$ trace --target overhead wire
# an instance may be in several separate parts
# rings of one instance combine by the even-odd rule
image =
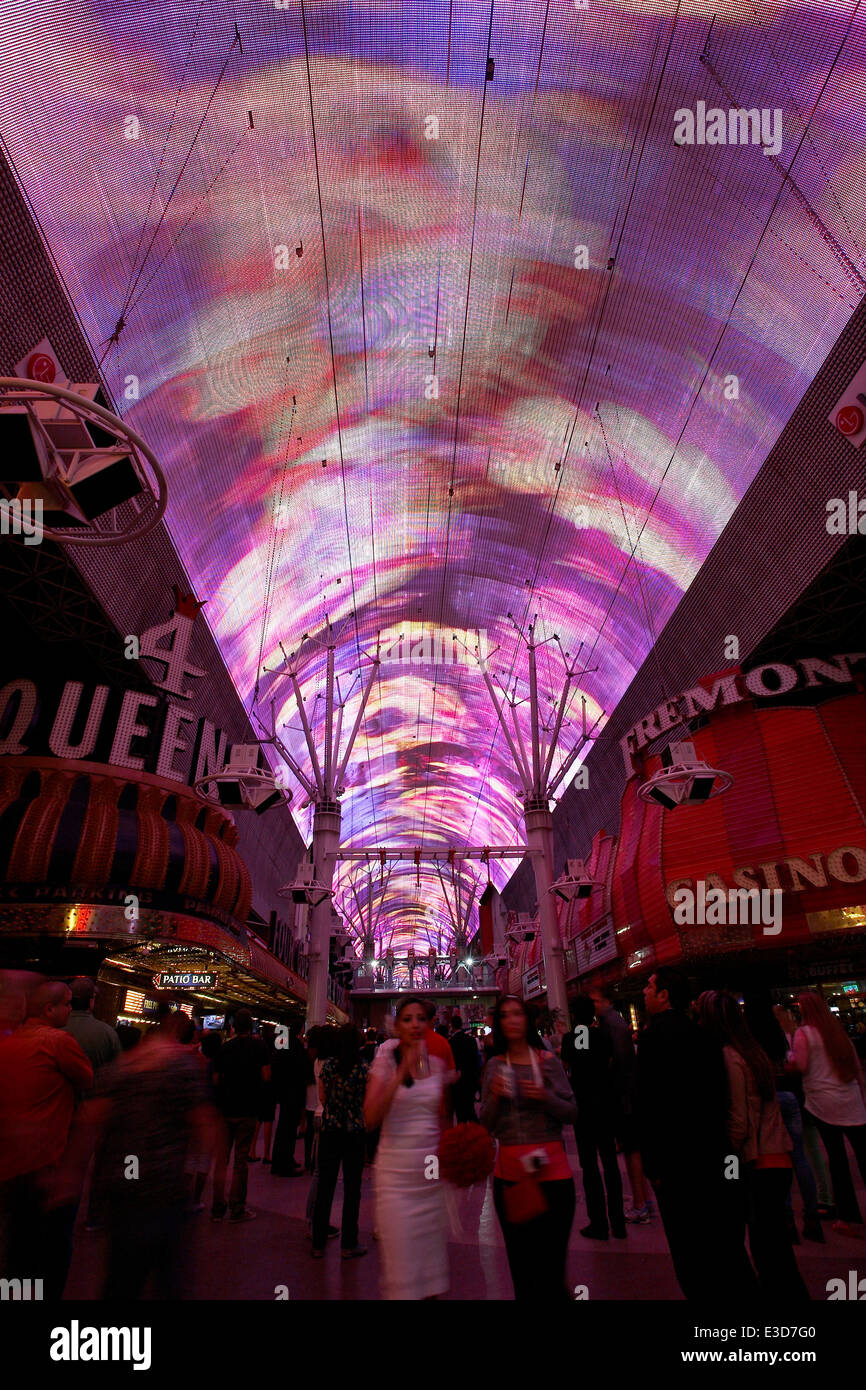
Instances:
[[[323,252],[323,267],[335,413],[343,495],[343,506],[347,545],[347,554],[353,603],[357,655],[360,663],[361,654],[356,603],[356,594],[344,456],[340,412],[329,276],[327,242],[325,230],[317,131],[313,98],[306,7],[306,0],[300,0],[303,27],[305,59],[310,111],[317,193]]]
[[[146,231],[152,205],[157,191],[168,146],[179,108],[180,98],[184,88],[191,58],[205,1],[200,0],[190,41],[175,98],[174,106],[170,117],[168,127],[157,164],[157,168],[132,261],[125,299],[129,296],[132,279]]]
[[[549,12],[549,0],[547,0],[539,48],[539,54],[529,120],[533,119],[542,65]],[[527,152],[521,194],[517,217],[518,229],[522,218],[530,156]],[[473,806],[473,814],[465,836],[467,843],[470,841],[481,798],[480,788]],[[523,106],[521,106],[518,128],[511,160],[513,166],[523,129],[524,115]],[[507,328],[517,258],[515,256],[506,308],[505,327]],[[504,353],[500,353],[500,365],[496,393],[492,409],[494,413],[498,404],[502,370],[502,362]],[[472,568],[473,578],[477,578],[480,548],[476,547]],[[487,46],[487,59],[490,59],[493,5],[491,7],[491,15]],[[473,219],[477,208],[479,165],[476,169],[475,195]],[[445,572],[443,567],[442,599],[440,603],[440,626],[443,613],[445,581]],[[459,698],[463,680],[462,671],[456,683],[455,699]],[[459,409],[460,389],[458,384],[458,403],[455,421],[455,442],[459,419]],[[486,760],[485,771],[496,742],[495,731]],[[434,712],[431,712],[430,731],[430,743],[432,743],[434,720]],[[482,127],[479,132],[479,162],[483,127],[483,112],[482,114]],[[491,451],[488,450],[487,472],[489,472]],[[428,516],[431,486],[428,484]],[[449,526],[452,504],[449,498]],[[469,284],[467,281],[467,313],[468,305]],[[455,444],[455,458],[452,464],[452,475],[456,457],[456,442]],[[437,325],[438,323],[438,286],[437,288]],[[465,349],[465,318],[463,348]],[[426,796],[424,810],[426,820]]]
[[[566,430],[558,461],[555,470],[557,477],[554,495],[551,501],[551,515],[555,508],[564,475],[563,466],[580,416],[577,408],[571,424]],[[608,275],[602,281],[590,313],[591,322],[600,323],[603,312],[610,280]],[[546,31],[549,3],[546,9],[536,75],[536,79],[530,115],[531,121],[535,110],[535,101],[539,86],[543,52],[543,42]],[[524,609],[523,623],[525,622],[531,604],[535,601],[534,593],[537,582],[538,570],[536,566],[533,582],[526,581],[530,590]],[[485,767],[482,784],[486,779],[497,740],[498,723],[494,728],[490,745],[485,760]],[[522,218],[529,164],[528,154],[518,215],[518,227]],[[516,260],[512,272],[506,308],[505,327],[507,327],[511,307]],[[510,682],[520,650],[519,641],[513,649],[509,673],[506,683]],[[498,401],[501,387],[502,363],[500,363],[494,405],[494,410]],[[473,808],[472,826],[480,806],[481,790],[480,789]],[[647,69],[652,72],[655,56],[655,49]],[[632,138],[632,148],[637,138],[637,130]],[[618,209],[614,224],[614,231],[619,214]],[[490,457],[488,453],[488,474]]]
[[[571,426],[566,432],[565,448],[561,452],[556,483],[549,507],[547,524],[544,531],[524,607],[522,623],[525,624],[532,605],[542,562],[565,473],[565,466],[580,414],[580,405],[591,367],[612,282],[612,276],[607,272],[595,308],[593,329],[586,366],[575,397],[574,416]],[[645,124],[631,191],[620,226],[614,254],[614,263],[621,244],[638,177],[641,161],[671,49],[680,7],[679,0],[673,20],[667,47]],[[488,763],[491,757],[498,729],[498,724],[494,732]],[[519,646],[517,646],[511,669],[513,673]],[[594,655],[597,638],[588,659]]]
[[[670,457],[664,469],[634,543],[630,550],[607,611],[598,630],[591,650],[590,659],[593,655],[618,598],[627,573],[651,516],[665,480],[676,456],[691,419],[692,414],[702,394],[703,388],[736,306],[741,296],[753,268],[770,223],[775,214],[787,185],[783,180],[774,198],[762,230],[728,311],[721,325],[677,437]],[[810,124],[846,42],[854,17],[853,13],[848,28],[839,46],[836,55],[812,107],[812,111],[789,164],[789,169],[793,167],[806,136]]]
[[[128,288],[113,333],[105,343],[105,351],[98,365],[101,366],[112,342],[116,341],[126,324],[126,315],[130,311],[132,296],[140,280],[157,237],[182,179],[214,100],[225,76],[236,45],[240,45],[240,40],[236,29],[236,33],[206,104],[185,157],[165,200],[137,272],[134,275]]]
[[[453,454],[448,493],[448,505],[445,532],[445,552],[442,568],[442,580],[438,624],[440,630],[444,623],[445,592],[450,543],[453,508],[454,484],[456,475],[461,395],[464,369],[469,307],[470,302],[478,202],[478,187],[486,103],[491,39],[495,0],[491,0],[488,26],[486,67],[483,85],[477,149],[472,220],[464,315],[455,412]],[[428,778],[422,808],[421,835],[425,834],[429,784]],[[436,692],[434,688],[430,714],[431,742],[436,710]]]
[[[820,169],[826,186],[849,235],[861,263],[865,258],[821,158],[817,147],[807,132],[808,142],[814,158]],[[773,59],[778,75],[787,90],[791,105],[800,120],[802,120],[796,99],[786,78],[768,34],[754,5],[751,5],[756,24]],[[863,0],[856,0],[849,24],[849,31],[860,5]]]

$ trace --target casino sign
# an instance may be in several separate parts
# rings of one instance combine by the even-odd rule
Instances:
[[[787,704],[771,704],[770,667],[714,676],[636,725],[621,744],[630,761],[617,836],[598,831],[585,864],[594,886],[590,896],[564,907],[561,922],[570,974],[579,978],[603,968],[608,979],[692,959],[740,953],[783,953],[797,947],[804,962],[818,961],[834,942],[844,941],[858,972],[866,961],[866,772],[862,729],[866,726],[866,692],[850,688],[864,685],[853,653],[824,660],[806,659],[789,664],[773,663],[772,682],[783,695],[793,692]],[[703,715],[702,727],[690,731],[697,757],[730,773],[733,785],[722,797],[671,812],[640,799],[638,772],[651,777],[662,763],[649,749],[676,705],[685,702],[692,717]],[[782,901],[780,933],[768,937],[755,922],[681,923],[674,918],[674,894],[702,883],[709,889],[780,892]]]
[[[663,703],[633,726],[620,740],[626,778],[631,778],[639,770],[636,761],[649,744],[680,725],[717,710],[744,702],[776,700],[794,690],[813,690],[822,688],[829,694],[833,685],[852,685],[858,680],[851,669],[866,659],[866,652],[835,655],[832,659],[803,658],[794,663],[766,663],[743,672],[737,667],[702,680],[694,687]]]

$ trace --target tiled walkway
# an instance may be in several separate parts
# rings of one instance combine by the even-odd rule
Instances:
[[[365,1169],[360,1221],[361,1241],[370,1249],[367,1257],[345,1262],[340,1259],[339,1240],[329,1241],[324,1260],[311,1260],[304,1211],[310,1180],[307,1176],[285,1179],[271,1177],[270,1168],[258,1162],[250,1167],[249,1204],[259,1215],[248,1224],[211,1223],[208,1210],[191,1218],[195,1278],[189,1296],[198,1299],[274,1300],[277,1286],[285,1285],[291,1300],[369,1300],[379,1298],[379,1260],[373,1233],[372,1169]],[[571,1238],[568,1268],[569,1286],[586,1285],[590,1299],[644,1300],[681,1298],[658,1217],[648,1225],[629,1227],[627,1240],[602,1243],[585,1240],[578,1232],[588,1219],[571,1135],[568,1150],[577,1179],[578,1205]],[[461,1301],[511,1299],[512,1292],[503,1243],[492,1202],[492,1189],[489,1185],[454,1194],[451,1203],[451,1287],[448,1298]],[[866,1242],[837,1235],[824,1223],[826,1245],[804,1242],[796,1249],[801,1271],[814,1299],[825,1299],[827,1279],[846,1276],[851,1268],[866,1274]],[[103,1274],[104,1236],[85,1231],[79,1221],[72,1267],[66,1293],[68,1299],[100,1298]],[[332,1213],[335,1224],[339,1221],[342,1193],[339,1184]],[[799,1218],[799,1199],[795,1191],[795,1209]],[[861,1188],[858,1194],[863,1207],[866,1197]]]

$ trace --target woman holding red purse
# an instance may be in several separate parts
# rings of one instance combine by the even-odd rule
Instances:
[[[562,1139],[562,1126],[575,1120],[576,1108],[571,1087],[559,1059],[544,1050],[523,1001],[512,995],[500,1000],[494,1012],[492,1055],[483,1076],[481,1121],[499,1142],[494,1178],[494,1203],[503,1233],[516,1301],[571,1300],[565,1282],[566,1253],[575,1210],[574,1180]]]

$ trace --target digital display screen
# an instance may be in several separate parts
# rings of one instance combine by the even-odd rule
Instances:
[[[242,53],[224,7],[100,0],[44,0],[35,26],[30,6],[14,4],[4,16],[0,118],[8,149],[120,412],[155,450],[168,478],[167,524],[240,694],[268,719],[272,700],[286,744],[310,768],[281,654],[334,625],[348,732],[361,702],[351,673],[378,642],[384,655],[344,782],[343,846],[522,844],[521,786],[474,656],[477,647],[506,686],[526,668],[512,622],[538,621],[541,714],[551,727],[567,651],[580,672],[562,734],[563,756],[579,738],[582,694],[589,725],[615,708],[849,318],[861,292],[834,246],[854,258],[866,239],[866,205],[849,194],[860,168],[862,47],[844,40],[850,6],[691,0],[681,6],[649,0],[589,5],[503,0],[493,8],[465,0],[307,4],[307,52],[299,5],[235,4]],[[455,926],[435,864],[395,866],[375,930],[397,948],[447,951]],[[765,147],[689,137],[679,111],[730,107],[720,81],[743,106],[767,113]],[[377,872],[339,864],[336,901],[352,918],[377,888]],[[316,733],[323,725],[324,647],[312,648],[300,676]],[[518,862],[493,860],[489,877],[501,890]],[[462,869],[464,891],[487,883],[479,864]],[[719,80],[698,59],[717,11],[708,57]],[[799,199],[784,180],[794,153]],[[307,838],[313,811],[295,810]]]

